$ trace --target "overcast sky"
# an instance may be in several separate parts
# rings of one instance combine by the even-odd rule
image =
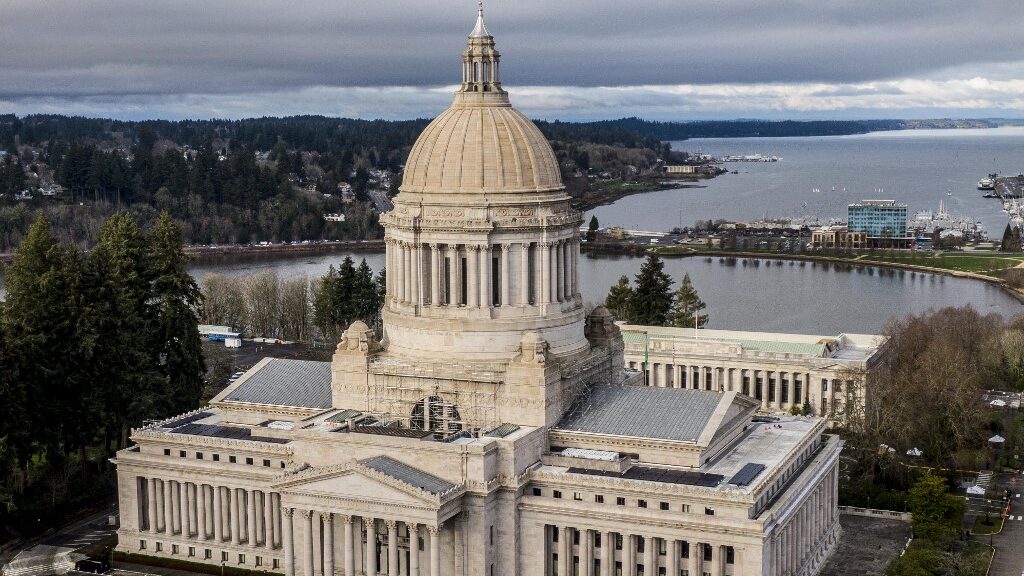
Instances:
[[[594,119],[633,116],[666,120],[751,117],[768,118],[1024,117],[1024,6],[1020,0],[564,0],[492,0],[486,4],[487,23],[503,56],[503,81],[518,108],[537,118]],[[2,0],[0,10],[0,112],[53,112],[126,118],[195,118],[309,114],[381,118],[433,117],[449,103],[466,34],[472,29],[476,5],[470,0]]]

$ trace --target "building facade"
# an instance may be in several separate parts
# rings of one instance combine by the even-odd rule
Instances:
[[[845,334],[828,336],[621,325],[624,341],[625,362],[628,369],[641,371],[647,386],[720,391],[727,392],[735,391],[757,400],[761,412],[777,414],[803,412],[825,418],[832,424],[846,424],[862,415],[867,398],[867,385],[872,373],[882,360],[886,349],[884,336],[875,335]]]
[[[811,243],[812,247],[817,249],[822,248],[863,249],[867,247],[867,234],[864,232],[850,232],[846,226],[827,226],[812,231]]]
[[[869,240],[877,244],[884,241],[898,243],[907,241],[907,205],[898,203],[894,200],[864,200],[848,205],[848,219],[847,226],[849,231],[855,233],[864,232]]]
[[[534,124],[512,108],[500,81],[499,57],[481,11],[462,57],[462,84],[451,107],[429,125],[412,148],[395,208],[382,219],[387,237],[387,294],[381,335],[357,321],[347,329],[330,362],[265,359],[215,397],[208,407],[132,431],[132,446],[117,453],[120,552],[300,576],[684,575],[810,575],[816,572],[838,540],[837,492],[839,443],[820,418],[786,418],[769,425],[752,420],[759,403],[738,392],[646,387],[640,374],[623,368],[623,335],[604,308],[584,311],[578,276],[580,213],[570,208],[553,151]]]

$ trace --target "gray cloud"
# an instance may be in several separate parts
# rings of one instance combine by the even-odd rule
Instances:
[[[385,102],[396,108],[378,111],[380,116],[423,115],[432,108],[403,90],[441,86],[457,81],[459,55],[474,16],[475,4],[466,0],[406,1],[382,0],[233,0],[168,2],[156,0],[5,0],[0,17],[0,100],[20,109],[35,101],[41,108],[105,108],[111,102],[120,102],[129,116],[157,101],[166,108],[215,101],[222,107],[245,109],[257,94],[280,106],[273,94],[306,95],[308,107],[321,109],[323,89],[346,88],[351,101],[337,103],[337,113]],[[487,5],[488,23],[504,56],[503,74],[508,86],[580,86],[591,96],[608,87],[634,87],[613,100],[617,109],[645,106],[677,110],[698,109],[703,105],[682,94],[636,89],[654,85],[823,85],[816,97],[898,96],[868,83],[913,78],[929,80],[982,77],[1010,80],[1024,77],[1024,44],[1015,39],[1024,25],[1020,0],[935,0],[779,1],[721,0],[712,3],[674,0],[522,0],[496,2]],[[598,100],[566,91],[546,95],[550,103],[584,100],[597,111],[602,107]]]

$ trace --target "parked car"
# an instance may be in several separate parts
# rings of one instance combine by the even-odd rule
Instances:
[[[105,574],[111,571],[109,564],[106,560],[86,558],[75,563],[75,571],[97,574]]]

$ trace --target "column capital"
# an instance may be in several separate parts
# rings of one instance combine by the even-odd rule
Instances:
[[[537,243],[540,247],[545,248],[550,248],[553,244],[553,242],[549,241],[542,241]]]
[[[331,512],[324,512],[320,513],[321,518],[326,521],[329,522],[333,519],[334,514]]]
[[[501,248],[503,252],[507,252],[510,251],[513,244],[509,243],[501,243]]]
[[[419,524],[414,522],[406,522],[406,526],[408,530],[410,533],[414,533],[418,532],[419,526]]]
[[[344,514],[340,514],[339,517],[343,523],[343,524],[347,525],[351,525],[353,518],[351,515]]]
[[[304,509],[300,511],[302,518],[308,520],[312,518],[313,512],[314,511]]]
[[[428,524],[427,529],[429,533],[430,533],[432,537],[438,535],[440,531],[440,526],[429,526]]]
[[[440,244],[438,243],[430,243],[430,247],[432,252],[439,252],[440,250]]]
[[[466,248],[475,252],[479,251],[483,249],[483,245],[471,244],[470,245],[466,245]]]
[[[397,521],[389,519],[386,519],[384,522],[389,531],[394,531],[397,525]]]
[[[293,516],[295,510],[291,508],[282,508],[281,511],[284,517],[291,519]]]

